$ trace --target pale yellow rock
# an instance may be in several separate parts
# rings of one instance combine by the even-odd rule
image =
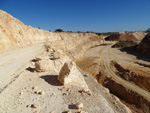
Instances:
[[[77,103],[76,106],[77,109],[83,109],[83,103]]]
[[[40,58],[35,58],[36,61],[40,61],[42,59]]]
[[[43,59],[45,60],[41,60],[35,63],[35,68],[37,72],[44,72],[51,71],[55,71],[53,61],[52,61],[48,59]]]
[[[87,93],[88,95],[92,95],[92,92],[88,89],[82,89],[81,92],[83,93]]]
[[[64,56],[64,55],[62,50],[56,50],[58,51],[54,52],[53,58],[55,59],[59,59]]]
[[[51,111],[50,113],[57,113],[55,111]]]
[[[32,87],[33,90],[37,90],[39,88],[37,86],[33,87],[35,86]]]
[[[87,113],[89,112],[83,111],[78,112],[81,113]]]
[[[72,113],[71,110],[68,110],[67,113]]]
[[[40,106],[36,104],[31,104],[31,108],[38,108]]]
[[[46,93],[43,91],[39,91],[38,94],[40,95],[44,95]]]
[[[61,69],[59,74],[58,79],[62,84],[67,84],[72,82],[78,79],[78,75],[77,77],[76,73],[77,75],[76,70],[76,66],[75,62],[69,61],[70,62],[66,62]]]

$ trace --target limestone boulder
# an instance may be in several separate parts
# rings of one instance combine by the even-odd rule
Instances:
[[[46,59],[42,59],[44,60],[40,59],[42,60],[36,62],[35,65],[35,70],[38,72],[44,72],[51,71],[55,71],[54,64],[52,60]]]
[[[83,76],[78,69],[75,62],[71,61],[69,61],[65,63],[64,64],[61,69],[59,73],[58,79],[61,83],[65,85],[66,84],[71,84],[81,88],[82,90],[84,89],[86,91],[90,92],[90,91],[85,81]]]
[[[76,80],[78,77],[76,74],[76,64],[74,62],[70,61],[68,62],[66,62],[61,69],[59,74],[58,79],[62,84],[67,84]]]

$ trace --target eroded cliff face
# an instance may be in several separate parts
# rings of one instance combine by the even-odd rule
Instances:
[[[148,33],[145,37],[140,43],[137,48],[138,51],[143,54],[147,57],[150,57],[150,33]]]
[[[47,42],[59,40],[67,40],[73,38],[84,36],[95,36],[95,34],[93,33],[64,33],[66,32],[59,33],[55,33],[47,31],[40,29],[25,25],[20,21],[7,13],[1,10],[0,11],[0,50],[8,48],[14,46],[23,46],[30,45],[43,42]]]

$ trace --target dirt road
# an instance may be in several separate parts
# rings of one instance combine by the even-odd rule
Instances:
[[[150,93],[147,91],[146,91],[143,89],[132,83],[125,80],[124,80],[115,74],[113,70],[111,68],[110,63],[111,61],[110,60],[111,54],[114,54],[114,52],[111,53],[111,51],[112,51],[110,46],[107,47],[103,50],[105,50],[103,55],[105,56],[104,61],[104,66],[108,75],[117,82],[121,84],[127,88],[135,92],[136,92],[142,96],[148,98],[146,99],[150,100]],[[115,60],[114,58],[113,60]]]
[[[128,89],[129,89],[137,93],[146,98],[150,101],[150,92],[147,91],[143,89],[131,82],[129,82],[123,79],[117,75],[116,74],[113,68],[115,68],[111,66],[111,61],[113,60],[124,64],[121,64],[129,67],[129,65],[133,65],[134,65],[134,69],[137,70],[142,68],[143,67],[133,63],[136,62],[140,62],[138,61],[145,63],[145,61],[138,60],[135,56],[128,54],[125,52],[120,51],[120,50],[115,48],[111,48],[112,44],[109,43],[108,45],[102,45],[95,47],[92,48],[87,51],[84,57],[84,59],[94,59],[91,64],[91,65],[97,63],[104,69],[107,75],[108,76],[112,78],[115,81],[120,84],[121,84]],[[144,72],[143,74],[147,73],[146,74],[145,76],[150,76],[148,67],[143,70]],[[85,64],[81,64],[79,65],[83,65]],[[85,63],[85,60],[84,62],[81,63]],[[133,70],[133,66],[132,67]]]
[[[38,45],[27,46],[29,47],[18,48],[10,50],[7,50],[0,53],[0,90],[1,90],[8,84],[12,81],[15,76],[18,76],[13,74],[15,73],[16,75],[16,72],[19,73],[19,69],[23,67],[27,60],[31,59],[33,57],[39,53],[42,48],[42,44],[36,44]]]

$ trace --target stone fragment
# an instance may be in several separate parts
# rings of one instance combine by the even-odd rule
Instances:
[[[71,110],[68,110],[67,113],[72,113]]]
[[[108,88],[104,88],[104,90],[108,93],[110,93]]]
[[[43,72],[50,71],[54,71],[54,65],[52,61],[48,59],[43,59],[45,60],[41,60],[35,63],[35,70],[38,72]]]
[[[86,89],[83,89],[79,92],[83,93],[87,93],[88,95],[92,95],[92,92],[90,90]]]
[[[39,91],[38,94],[40,95],[44,95],[46,93],[43,91]]]
[[[40,113],[38,111],[34,111],[33,113]]]
[[[29,107],[29,105],[25,106],[28,107]]]
[[[86,75],[85,73],[84,77],[88,77],[87,73]]]
[[[77,103],[76,106],[77,109],[83,109],[83,103]]]
[[[53,93],[49,96],[55,97],[56,96],[55,93]]]
[[[78,112],[81,113],[87,113],[89,112],[83,111]]]
[[[36,57],[38,58],[35,58],[36,61],[39,61],[43,59]]]
[[[55,59],[60,59],[63,55],[63,54],[62,50],[56,50],[58,51],[54,52],[53,57]]]
[[[33,85],[32,89],[34,90],[37,90],[38,88],[39,87],[35,87]]]
[[[50,113],[55,113],[55,111],[51,111]]]
[[[34,108],[38,108],[40,106],[36,104],[31,104],[31,106],[29,107]]]
[[[76,74],[76,64],[74,62],[70,61],[69,61],[65,63],[61,69],[59,73],[58,80],[63,84],[67,84],[76,80],[78,77]]]
[[[37,94],[39,92],[36,91],[33,93]]]

